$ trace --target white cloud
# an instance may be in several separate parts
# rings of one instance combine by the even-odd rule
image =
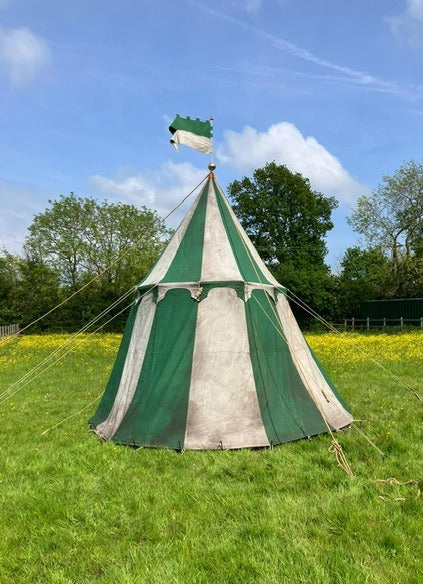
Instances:
[[[119,175],[112,178],[99,175],[92,176],[89,180],[97,189],[111,199],[116,198],[120,201],[125,201],[132,204],[143,205],[156,210],[160,216],[165,217],[206,175],[204,169],[201,170],[189,163],[174,163],[169,161],[158,170],[146,173],[139,173],[135,175]],[[167,222],[170,225],[175,226],[181,219],[195,198],[190,197],[185,205],[178,209]]]
[[[24,85],[32,79],[50,60],[50,52],[46,43],[42,38],[36,36],[28,28],[19,28],[7,30],[0,28],[0,62],[8,69],[13,86],[20,86]]]
[[[405,41],[412,46],[419,48],[423,47],[423,0],[407,0],[406,8],[403,12],[396,16],[386,18],[394,35]]]
[[[250,13],[254,13],[258,11],[261,7],[262,0],[245,0],[245,10]]]
[[[18,184],[0,180],[0,251],[4,248],[10,252],[18,254],[21,253],[28,226],[32,223],[33,215],[42,210],[42,198],[46,196],[38,189],[30,185]]]
[[[327,195],[333,195],[343,203],[352,203],[358,195],[368,191],[367,187],[359,184],[343,167],[339,160],[333,155],[312,136],[304,137],[294,124],[286,122],[281,122],[271,126],[267,131],[261,132],[247,125],[242,132],[225,131],[223,144],[218,150],[218,157],[221,162],[232,166],[238,169],[248,171],[262,166],[267,162],[275,161],[277,163],[286,165],[291,171],[300,173],[309,179],[313,188],[322,192]]]

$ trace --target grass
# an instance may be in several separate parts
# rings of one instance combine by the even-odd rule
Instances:
[[[153,584],[157,583],[210,584],[254,583],[385,584],[423,583],[422,497],[417,496],[422,486],[422,404],[353,347],[353,342],[417,389],[423,369],[423,335],[417,332],[392,335],[309,335],[308,339],[354,413],[363,428],[386,454],[384,460],[352,429],[338,435],[356,477],[351,481],[328,451],[331,439],[326,435],[269,450],[177,453],[165,450],[136,450],[100,442],[87,428],[87,419],[95,409],[95,399],[104,387],[120,340],[117,335],[94,336],[72,351],[64,360],[0,405],[0,583]],[[69,336],[26,336],[0,346],[1,392]],[[414,478],[419,484],[397,485],[375,482],[390,476],[404,482]],[[94,401],[86,410],[43,435],[43,431]]]

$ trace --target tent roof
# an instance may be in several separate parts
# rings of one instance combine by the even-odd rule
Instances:
[[[159,284],[211,282],[244,282],[281,288],[262,261],[249,238],[237,219],[212,173],[210,173],[208,180],[156,264],[139,285],[141,287]]]

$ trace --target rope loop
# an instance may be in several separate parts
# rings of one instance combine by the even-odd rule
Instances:
[[[341,445],[339,443],[334,437],[331,444],[329,447],[328,451],[334,454],[338,465],[342,468],[351,479],[353,479],[354,475],[346,458]]]

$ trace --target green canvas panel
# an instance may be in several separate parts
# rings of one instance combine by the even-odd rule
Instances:
[[[313,358],[315,362],[323,376],[325,380],[339,401],[346,410],[351,413],[348,407],[342,397],[339,393],[331,380],[317,358],[314,352],[311,348],[307,342],[308,347]]]
[[[103,422],[108,416],[113,406],[120,383],[125,362],[132,334],[134,324],[139,304],[139,303],[132,305],[115,362],[107,385],[104,393],[94,416],[89,420],[89,424],[94,427]]]
[[[265,292],[261,290],[254,290],[250,299],[245,305],[251,359],[259,403],[264,426],[269,440],[273,444],[278,444],[325,432],[327,429],[320,414],[302,381],[292,360],[289,349],[284,339],[280,334],[280,323],[271,306],[272,300],[267,298]]]
[[[230,288],[234,289],[237,295],[240,299],[244,300],[245,296],[245,286],[244,282],[236,281],[211,281],[207,282],[200,282],[200,286],[202,289],[201,295],[199,296],[198,301],[200,302],[206,298],[211,290],[215,288]]]
[[[161,281],[165,283],[170,282],[187,282],[198,281],[201,275],[204,235],[204,231],[206,215],[207,197],[209,185],[208,180],[201,193],[199,202],[173,260],[165,276]]]
[[[167,247],[167,243],[160,253],[157,259],[151,268],[147,273],[136,285],[139,290],[143,289],[144,288],[143,284],[148,278],[150,274],[154,269],[159,262],[166,251]],[[181,226],[179,225],[178,229]]]
[[[192,120],[189,116],[185,118],[177,115],[175,119],[169,127],[170,132],[173,134],[178,130],[188,131],[200,136],[208,138],[212,138],[212,126],[209,120],[203,121],[197,118]]]
[[[191,297],[188,290],[174,289],[168,292],[165,297],[157,306],[143,365],[137,387],[133,399],[125,416],[113,439],[117,443],[151,446],[159,446],[177,449],[183,448],[187,415],[198,304]]]
[[[270,284],[261,271],[254,259],[248,251],[230,214],[219,190],[213,179],[213,187],[223,223],[227,235],[239,270],[244,281],[257,283]]]

